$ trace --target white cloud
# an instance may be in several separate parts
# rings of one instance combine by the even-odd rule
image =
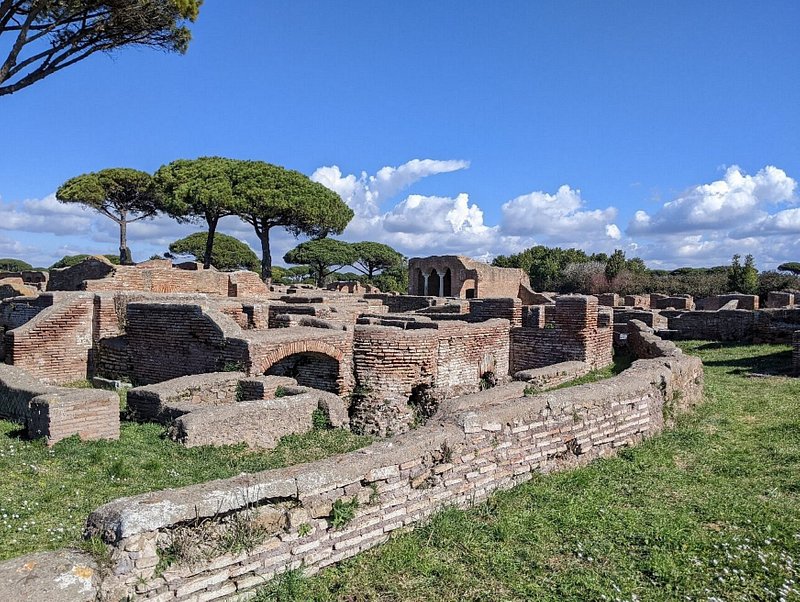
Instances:
[[[617,208],[588,202],[578,189],[565,185],[554,192],[534,191],[506,201],[492,199],[499,207],[499,223],[493,225],[482,208],[467,192],[455,191],[451,195],[399,194],[409,186],[428,177],[468,168],[468,161],[413,160],[396,167],[386,166],[374,173],[344,174],[337,165],[319,167],[311,177],[338,192],[353,209],[355,216],[341,237],[348,241],[371,240],[387,243],[406,255],[461,254],[487,260],[499,254],[515,253],[537,244],[581,248],[589,252],[608,252],[622,247],[630,257],[640,256],[652,267],[672,268],[687,265],[726,265],[734,253],[753,253],[761,270],[800,257],[800,215],[796,181],[779,168],[767,166],[751,177],[735,166],[727,169],[721,179],[693,187],[653,211],[636,210],[624,234],[616,223]],[[61,204],[52,194],[42,198],[0,203],[0,255],[20,257],[38,265],[48,265],[68,253],[116,253],[119,227],[111,220],[79,204]],[[129,243],[138,261],[165,251],[169,243],[192,232],[204,230],[205,224],[180,224],[166,216],[129,224]],[[244,240],[260,255],[260,244],[251,226],[232,216],[221,220],[218,231]],[[276,263],[299,241],[278,227],[271,232],[271,252]]]
[[[613,206],[602,210],[588,210],[579,190],[575,190],[563,184],[554,195],[539,191],[520,196],[502,205],[502,229],[505,234],[530,237],[542,236],[551,241],[561,241],[574,240],[577,234],[584,234],[593,240],[603,233],[610,238],[619,238],[619,229],[613,222],[618,212]]]
[[[62,203],[56,200],[55,194],[51,194],[41,199],[28,199],[21,202],[10,202],[0,201],[0,229],[7,230],[20,230],[29,232],[48,233],[58,235],[69,235],[88,230],[92,220],[92,212],[81,205]]]
[[[797,182],[782,170],[773,166],[765,167],[752,176],[733,166],[726,169],[723,179],[692,187],[651,214],[641,210],[636,212],[630,222],[626,234],[637,239],[640,255],[650,264],[659,263],[665,267],[716,265],[727,265],[734,254],[753,254],[760,269],[769,269],[799,255],[800,208],[782,208],[797,204]]]
[[[376,216],[379,212],[380,203],[391,198],[406,188],[428,176],[461,170],[469,168],[469,161],[459,160],[448,160],[414,159],[397,167],[385,166],[371,176],[362,171],[358,177],[353,174],[343,176],[341,170],[337,165],[320,167],[313,172],[310,178],[337,192],[348,205],[357,213],[365,217]]]
[[[723,179],[693,187],[677,198],[667,203],[653,216],[643,211],[637,211],[627,230],[630,235],[661,233],[699,232],[733,227],[766,217],[766,211],[770,206],[781,203],[794,203],[797,199],[793,196],[798,184],[782,170],[772,166],[764,167],[755,176],[746,175],[737,165],[726,169]]]

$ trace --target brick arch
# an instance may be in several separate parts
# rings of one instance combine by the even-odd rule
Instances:
[[[344,356],[343,352],[334,346],[322,341],[308,340],[299,340],[281,344],[265,354],[264,358],[260,361],[257,372],[262,373],[279,361],[291,355],[307,353],[315,353],[325,355],[337,361],[340,365]]]

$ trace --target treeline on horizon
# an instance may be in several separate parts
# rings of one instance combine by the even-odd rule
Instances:
[[[758,295],[764,299],[770,291],[785,291],[800,290],[800,261],[780,264],[776,270],[758,272],[753,255],[747,255],[743,264],[739,255],[734,255],[729,265],[706,267],[683,267],[672,270],[650,269],[640,257],[626,258],[624,251],[616,250],[610,255],[603,253],[588,254],[580,249],[553,247],[538,245],[516,254],[498,256],[492,261],[493,266],[519,268],[528,274],[533,290],[563,293],[586,293],[590,294],[617,293],[621,295],[659,293],[674,295],[687,294],[700,298],[733,292]]]

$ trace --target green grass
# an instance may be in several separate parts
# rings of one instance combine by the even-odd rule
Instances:
[[[526,387],[523,393],[527,396],[535,395],[541,392],[561,389],[595,382],[615,376],[631,366],[634,358],[629,355],[617,354],[614,355],[612,364],[600,369],[595,369],[584,375],[558,385],[539,388],[533,385]]]
[[[580,377],[554,387],[553,390],[595,382],[615,376],[619,374],[626,369],[629,368],[633,361],[633,357],[629,355],[622,355],[618,354],[613,356],[613,363],[603,368],[594,370]]]
[[[691,342],[680,345],[687,351],[702,356],[706,366],[706,402],[690,414],[679,417],[675,428],[630,450],[571,472],[541,476],[513,490],[493,495],[489,501],[466,511],[447,508],[421,527],[307,580],[294,570],[261,589],[256,601],[337,600],[351,602],[382,600],[490,601],[635,600],[800,600],[800,379],[785,377],[791,357],[787,346],[744,346]]]
[[[0,422],[0,560],[31,552],[58,548],[79,543],[87,515],[98,506],[111,500],[148,491],[182,486],[219,478],[291,465],[353,450],[371,442],[369,437],[359,437],[341,429],[315,430],[306,434],[283,437],[276,449],[266,452],[251,452],[243,445],[219,447],[201,447],[188,449],[163,437],[163,426],[122,422],[120,441],[81,442],[76,436],[63,441],[48,449],[41,440],[28,442],[20,437],[23,431],[19,425],[5,421]]]

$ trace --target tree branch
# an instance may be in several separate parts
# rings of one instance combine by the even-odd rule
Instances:
[[[18,35],[5,61],[0,69],[0,82],[6,81],[8,72],[15,64],[18,56],[26,42],[27,33],[28,29],[32,24],[38,13],[40,2],[36,2],[32,7],[25,21],[21,27]]]

